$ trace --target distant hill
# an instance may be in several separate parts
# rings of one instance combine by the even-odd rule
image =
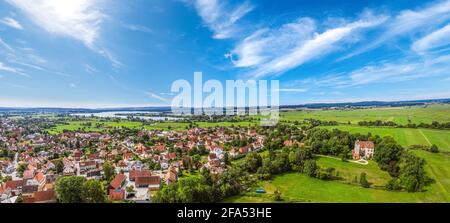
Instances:
[[[282,109],[310,109],[333,108],[378,107],[382,106],[384,107],[388,106],[393,107],[408,106],[423,105],[433,103],[450,103],[450,99],[430,99],[428,100],[420,100],[398,101],[391,102],[383,101],[369,101],[359,102],[337,103],[315,103],[299,105],[283,105],[279,107]],[[0,113],[4,113],[7,112],[12,113],[16,112],[27,113],[88,113],[111,112],[115,111],[154,112],[170,112],[172,107],[137,107],[115,108],[90,109],[84,108],[18,108],[0,107]]]

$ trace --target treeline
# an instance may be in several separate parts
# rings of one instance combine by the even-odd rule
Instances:
[[[359,127],[360,126],[386,126],[390,127],[407,128],[421,128],[440,129],[450,129],[450,122],[444,123],[440,123],[434,120],[431,124],[427,123],[422,123],[418,124],[410,123],[403,125],[396,123],[392,121],[386,121],[376,120],[374,121],[362,121],[358,122]]]
[[[259,153],[253,152],[247,155],[245,162],[243,165],[248,172],[257,174],[258,179],[263,180],[270,180],[274,175],[289,172],[296,172],[303,173],[311,177],[312,177],[324,180],[332,180],[337,179],[339,174],[336,172],[334,168],[323,168],[317,165],[317,164],[313,157],[311,149],[303,147],[302,148],[297,147],[283,148],[282,151],[277,151],[269,150],[269,155],[263,159]]]
[[[439,153],[439,148],[434,144],[430,146],[420,145],[413,145],[408,148],[411,150],[422,150],[427,151],[433,153]]]
[[[325,129],[312,129],[307,132],[306,145],[310,147],[313,153],[320,154],[338,156],[344,160],[349,158],[351,150],[356,140],[372,140],[375,144],[375,152],[374,159],[378,164],[381,169],[388,172],[392,178],[386,186],[386,189],[393,190],[399,190],[403,189],[409,192],[417,192],[422,191],[425,186],[432,182],[424,170],[425,160],[407,151],[401,146],[391,137],[380,138],[379,136],[353,134],[335,129],[330,131]],[[437,149],[433,145],[433,152]]]
[[[238,167],[232,167],[222,173],[223,174],[212,176],[208,169],[203,168],[200,175],[180,179],[176,182],[166,185],[164,183],[162,187],[153,198],[153,201],[157,203],[209,203],[222,201],[225,198],[240,194],[241,192],[250,187],[253,182],[247,172]]]
[[[399,190],[403,189],[409,192],[422,192],[424,187],[432,182],[431,178],[428,177],[424,169],[425,165],[425,160],[416,156],[402,147],[391,137],[385,137],[380,143],[376,145],[374,159],[378,164],[381,169],[388,172],[392,178],[385,187],[389,190]]]

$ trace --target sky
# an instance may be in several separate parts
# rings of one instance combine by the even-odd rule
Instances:
[[[182,78],[192,82],[194,72],[202,72],[204,80],[216,79],[223,83],[227,80],[280,80],[280,103],[284,105],[331,102],[348,102],[378,100],[387,101],[450,98],[450,0],[429,1],[399,0],[294,1],[246,0],[135,0],[129,1],[107,0],[0,0],[0,107],[80,107],[91,108],[169,105],[175,94],[169,91],[173,82]]]

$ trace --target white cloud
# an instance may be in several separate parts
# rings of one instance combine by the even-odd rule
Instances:
[[[23,28],[21,24],[17,21],[15,19],[8,17],[6,17],[2,19],[1,18],[0,22],[6,25],[16,29],[22,30]]]
[[[28,87],[25,87],[27,86],[11,83],[6,83],[6,85],[11,87],[14,88],[24,89],[28,89]]]
[[[77,87],[74,83],[70,83],[69,86],[72,88],[76,88]]]
[[[130,24],[126,24],[122,26],[127,29],[132,31],[136,31],[149,33],[153,32],[151,31],[153,30],[147,27],[142,25]]]
[[[376,83],[393,83],[437,76],[449,75],[450,65],[450,56],[440,56],[438,57],[423,61],[412,61],[408,58],[404,60],[393,62],[383,62],[376,65],[368,65],[350,72],[333,75],[329,75],[321,78],[310,78],[299,82],[303,85],[306,85],[318,87],[322,87],[345,88]]]
[[[12,5],[23,11],[29,18],[39,26],[49,32],[52,33],[72,38],[82,42],[89,48],[111,61],[114,66],[119,66],[120,62],[107,50],[102,47],[98,42],[100,37],[100,27],[106,15],[102,13],[96,3],[99,2],[94,0],[79,0],[75,1],[71,0],[35,0],[31,1],[27,0],[6,0]]]
[[[412,49],[417,52],[420,53],[426,52],[426,51],[430,50],[450,44],[450,24],[448,24],[448,25],[427,35],[419,40],[413,43]]]
[[[4,64],[5,63],[0,62],[0,71],[3,71],[19,75],[24,76],[28,76],[26,77],[30,76],[26,74],[20,69],[12,67],[9,66]]]
[[[164,102],[168,102],[169,100],[158,95],[154,93],[150,92],[146,92],[145,94],[151,98],[153,98]]]
[[[444,22],[450,19],[450,0],[446,0],[444,1],[439,1],[436,3],[430,4],[418,10],[406,10],[402,11],[396,16],[392,18],[387,22],[382,34],[373,41],[341,58],[338,60],[345,60],[378,47],[388,41],[390,41],[396,37],[403,36],[407,34],[416,33],[424,30],[424,29],[428,30],[438,26]]]
[[[232,61],[236,67],[249,67],[256,66],[283,55],[290,51],[293,48],[298,46],[304,44],[306,40],[312,38],[314,30],[316,29],[314,21],[308,18],[301,18],[293,22],[285,24],[277,29],[260,29],[249,36],[236,46],[232,53],[237,56],[237,60]]]
[[[32,2],[28,0],[6,0],[11,4],[20,9],[34,22],[44,29],[50,32],[71,37],[81,41],[88,46],[92,47],[99,36],[99,31],[100,25],[104,16],[98,9],[95,9],[95,1],[83,0],[71,1],[73,0],[33,0]]]
[[[97,70],[95,68],[88,64],[84,64],[84,67],[86,71],[87,72],[91,74],[93,74],[97,72]]]
[[[279,92],[307,92],[308,90],[309,89],[299,88],[284,88],[282,89],[278,89]]]
[[[0,45],[2,46],[7,50],[12,53],[15,51],[14,49],[1,38],[0,39]]]
[[[270,35],[270,37],[265,37],[260,34],[254,34],[240,44],[234,51],[239,56],[239,60],[235,64],[242,67],[249,66],[257,66],[249,72],[250,77],[258,78],[270,75],[277,75],[297,67],[312,60],[328,54],[337,50],[353,36],[361,30],[379,25],[386,21],[386,17],[382,16],[378,17],[369,16],[365,16],[366,18],[335,28],[331,28],[320,34],[314,33],[313,35],[314,27],[310,19],[302,19],[295,23],[291,23],[284,26]],[[304,30],[304,32],[299,31]]]
[[[226,1],[212,0],[195,0],[194,5],[199,15],[203,20],[210,30],[214,31],[214,38],[219,39],[226,39],[232,37],[239,31],[239,27],[236,26],[236,22],[248,13],[253,10],[254,6],[247,1],[233,8],[230,7],[224,3]]]

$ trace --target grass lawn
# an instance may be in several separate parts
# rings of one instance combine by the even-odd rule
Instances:
[[[377,120],[388,121],[393,121],[399,124],[408,124],[408,120],[415,124],[424,123],[431,123],[432,121],[445,122],[450,122],[450,104],[444,104],[442,105],[421,106],[399,107],[390,108],[392,107],[365,109],[343,110],[320,110],[298,111],[289,111],[280,113],[282,119],[287,120],[303,120],[309,118],[320,120],[335,121],[342,123],[347,123],[350,121],[353,125],[360,121],[373,121]]]
[[[229,203],[233,202],[238,203],[257,203],[274,202],[273,193],[278,187],[282,194],[283,202],[303,202],[326,203],[374,203],[379,202],[398,203],[421,202],[450,202],[450,198],[448,196],[431,189],[425,192],[416,193],[398,192],[387,191],[379,189],[365,188],[355,185],[348,184],[336,181],[324,181],[306,176],[298,173],[288,173],[277,176],[271,181],[262,181],[259,186],[265,189],[268,193],[264,194],[258,194],[254,192],[249,192],[243,195],[229,198],[224,201]]]
[[[55,128],[49,129],[49,134],[57,134],[61,133],[65,130],[74,131],[80,130],[88,132],[102,132],[107,131],[113,128],[144,128],[148,130],[185,130],[189,125],[189,123],[173,122],[169,121],[163,122],[157,122],[150,124],[145,125],[141,122],[137,121],[127,121],[125,120],[116,122],[114,121],[103,121],[96,119],[87,119],[82,121],[70,121],[66,124],[56,126]],[[215,123],[205,122],[197,122],[198,126],[202,128],[206,128],[220,126],[228,127],[229,126],[239,126],[244,127],[254,125],[256,124],[252,122],[219,122]],[[91,123],[91,127],[84,126],[82,125],[86,123]],[[98,128],[97,125],[102,125]]]
[[[390,177],[388,173],[379,169],[378,164],[370,160],[368,165],[363,165],[355,163],[348,162],[344,162],[340,160],[326,157],[316,157],[317,164],[324,168],[332,167],[336,169],[339,173],[340,181],[347,183],[352,183],[356,175],[358,178],[363,171],[367,174],[367,180],[374,186],[382,186],[386,184],[390,179]]]
[[[445,151],[450,152],[450,130],[419,129],[398,128],[382,127],[369,127],[349,125],[342,125],[340,126],[330,126],[322,127],[320,128],[334,129],[338,129],[352,133],[357,133],[366,134],[370,132],[373,135],[378,135],[382,137],[387,136],[392,136],[399,144],[403,146],[408,147],[412,145],[427,145],[436,144],[441,151]]]

